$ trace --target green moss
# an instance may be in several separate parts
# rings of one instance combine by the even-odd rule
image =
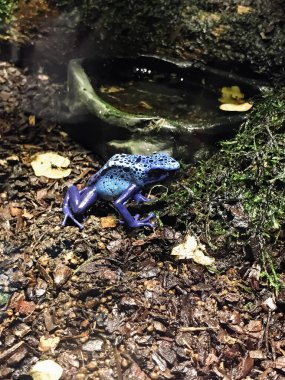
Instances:
[[[206,234],[209,244],[218,251],[231,247],[236,250],[237,246],[243,247],[247,245],[251,246],[250,240],[255,239],[257,248],[254,254],[263,265],[264,275],[271,283],[278,284],[275,266],[279,265],[276,260],[271,260],[271,253],[280,251],[284,244],[285,218],[285,103],[284,89],[274,93],[269,91],[254,107],[247,121],[233,139],[222,143],[220,151],[207,161],[190,170],[189,175],[169,197],[170,205],[167,211],[173,215],[177,215],[180,221],[188,225],[198,234]]]
[[[6,23],[11,19],[13,12],[15,9],[17,4],[17,0],[0,0],[0,25]]]

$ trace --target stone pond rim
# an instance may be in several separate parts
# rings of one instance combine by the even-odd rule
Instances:
[[[59,115],[59,121],[63,123],[71,136],[107,160],[114,153],[123,152],[134,154],[150,154],[156,151],[167,151],[175,157],[190,162],[201,151],[209,151],[217,140],[232,135],[246,118],[246,113],[225,113],[215,110],[214,114],[207,118],[207,109],[202,114],[206,116],[193,121],[182,120],[154,115],[130,113],[122,110],[103,99],[98,90],[108,76],[114,77],[114,71],[123,76],[127,74],[126,80],[132,80],[130,74],[141,68],[166,78],[173,76],[187,78],[183,88],[187,89],[187,81],[189,81],[189,88],[203,88],[213,93],[217,102],[220,95],[220,88],[237,85],[245,95],[246,100],[251,99],[261,93],[265,85],[253,79],[244,78],[238,75],[209,67],[197,63],[165,59],[154,56],[141,56],[134,58],[84,58],[71,60],[68,66],[68,91]]]

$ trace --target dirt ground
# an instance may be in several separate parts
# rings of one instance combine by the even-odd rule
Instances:
[[[95,156],[73,142],[56,122],[35,118],[27,111],[30,100],[38,96],[38,88],[51,89],[48,76],[41,74],[31,76],[6,62],[0,62],[0,132],[1,136],[0,159],[1,192],[0,199],[0,379],[29,379],[29,370],[37,361],[51,359],[63,368],[62,379],[126,380],[169,379],[248,379],[285,379],[285,366],[284,305],[275,302],[275,298],[266,285],[258,281],[250,264],[228,266],[226,271],[212,271],[189,260],[178,260],[170,254],[173,247],[183,241],[185,232],[174,219],[163,218],[163,225],[152,230],[146,229],[127,230],[117,222],[117,215],[109,204],[98,202],[89,214],[82,232],[70,223],[67,227],[61,227],[62,216],[61,207],[67,186],[73,183],[83,186],[88,178],[103,165]],[[55,179],[35,176],[31,164],[34,154],[49,151],[57,152],[70,159],[71,174],[67,178]],[[141,213],[147,213],[152,207],[159,211],[163,203],[140,207]],[[52,108],[49,97],[45,97],[43,107]],[[56,92],[61,89],[55,86],[50,90]],[[179,183],[179,175],[171,183]]]

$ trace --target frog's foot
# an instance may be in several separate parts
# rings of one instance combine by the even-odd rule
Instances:
[[[138,189],[137,185],[133,184],[134,185],[131,185],[123,192],[119,198],[115,200],[113,204],[117,209],[123,218],[126,225],[131,228],[134,228],[146,226],[153,228],[154,226],[153,224],[148,221],[155,216],[153,213],[149,214],[147,218],[140,220],[139,219],[139,215],[136,215],[134,218],[127,209],[126,206],[126,202],[130,199],[135,199],[135,194],[138,194]]]
[[[155,214],[154,213],[150,213],[146,218],[139,220],[140,216],[140,214],[136,214],[133,218],[133,220],[132,220],[127,223],[129,227],[134,228],[141,227],[145,226],[153,228],[155,227],[155,224],[148,221],[151,219],[155,218]],[[119,220],[119,224],[123,225],[126,222],[123,220]]]
[[[145,226],[153,228],[155,227],[155,224],[148,221],[156,217],[154,213],[150,213],[146,218],[140,220],[140,215],[138,214],[137,213],[134,217],[134,221],[132,226],[130,227],[140,227]]]
[[[136,193],[133,198],[136,203],[148,202],[152,200],[151,199],[144,196],[140,193]]]
[[[83,229],[84,226],[74,217],[70,210],[64,210],[64,218],[62,224],[62,226],[66,226],[66,224],[69,217],[80,229]]]

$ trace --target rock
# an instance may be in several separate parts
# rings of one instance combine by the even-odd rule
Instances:
[[[104,342],[102,339],[93,339],[88,341],[84,344],[82,346],[82,350],[89,352],[91,352],[95,351],[100,352],[102,349]]]
[[[58,264],[55,269],[54,272],[54,282],[58,288],[65,284],[71,275],[72,274],[72,270],[67,266],[63,264]]]

